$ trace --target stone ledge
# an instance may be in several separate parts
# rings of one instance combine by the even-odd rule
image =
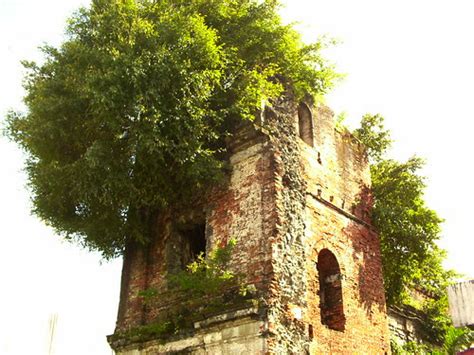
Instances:
[[[251,308],[243,309],[214,316],[202,321],[194,322],[194,328],[199,329],[223,322],[236,319],[259,314],[257,306]]]
[[[265,336],[262,330],[265,329],[265,321],[259,317],[260,313],[258,307],[251,307],[221,314],[209,318],[204,321],[194,323],[194,331],[176,336],[171,336],[167,339],[159,339],[113,347],[118,355],[139,355],[162,354],[176,354],[180,353],[193,354],[198,354],[213,353],[213,349],[218,349],[224,353],[264,353],[265,345]]]

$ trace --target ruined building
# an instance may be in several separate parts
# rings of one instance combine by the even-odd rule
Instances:
[[[228,181],[215,189],[190,211],[171,211],[160,216],[154,242],[146,247],[130,245],[125,252],[121,296],[116,332],[107,339],[118,355],[144,355],[168,353],[225,354],[310,354],[333,353],[381,354],[389,353],[389,337],[382,276],[379,238],[370,221],[370,176],[364,148],[346,131],[335,126],[332,111],[308,102],[298,104],[286,98],[265,109],[257,121],[237,127],[228,145],[230,171]],[[222,289],[220,307],[206,310],[213,300],[201,297],[197,312],[189,309],[190,300],[170,291],[169,275],[181,270],[201,252],[206,254],[227,244],[231,237],[237,242],[230,256],[229,270],[243,276],[241,281],[250,291],[238,302],[228,301],[237,293]],[[170,321],[179,323],[177,319],[181,320],[182,327],[169,327]],[[154,290],[152,297],[145,297],[147,290]]]

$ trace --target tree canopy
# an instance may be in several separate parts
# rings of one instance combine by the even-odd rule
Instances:
[[[417,157],[413,157],[404,162],[384,158],[385,154],[391,143],[390,132],[384,128],[384,118],[379,115],[365,115],[362,119],[360,128],[355,130],[354,134],[367,148],[367,152],[371,162],[372,193],[375,201],[372,216],[372,222],[380,233],[385,286],[388,303],[395,304],[403,302],[408,296],[407,292],[412,289],[419,288],[434,294],[441,295],[454,273],[443,270],[442,262],[445,257],[445,251],[439,248],[435,242],[440,238],[442,220],[435,211],[427,206],[424,197],[424,192],[426,187],[425,180],[419,173],[420,169],[424,166],[424,161]]]
[[[127,240],[146,241],[149,237],[151,222],[162,209],[181,204],[191,204],[211,184],[219,180],[224,168],[225,139],[236,122],[252,119],[263,104],[289,90],[299,97],[307,93],[317,96],[325,93],[337,75],[320,55],[322,43],[304,44],[292,26],[283,24],[278,14],[279,2],[275,0],[93,0],[90,7],[81,9],[69,20],[66,41],[58,48],[44,46],[45,61],[41,64],[24,62],[29,71],[25,81],[27,112],[9,112],[7,134],[28,152],[27,170],[35,213],[67,238],[76,240],[92,250],[99,250],[107,258],[121,253]]]
[[[441,225],[443,221],[436,212],[427,206],[424,197],[426,185],[425,178],[420,175],[420,170],[424,165],[424,161],[416,156],[403,162],[385,158],[385,154],[391,143],[390,132],[384,128],[384,118],[379,115],[365,115],[362,119],[360,128],[355,130],[354,134],[367,148],[371,163],[370,167],[374,202],[371,220],[380,233],[384,283],[388,305],[400,305],[407,304],[414,305],[427,315],[426,332],[434,343],[442,343],[452,324],[447,314],[448,306],[446,289],[456,275],[454,271],[446,270],[441,265],[447,253],[436,244],[441,235]],[[425,303],[419,304],[410,296],[413,291],[420,291],[429,295]]]
[[[440,236],[440,225],[442,221],[435,212],[427,207],[423,199],[424,181],[416,172],[422,167],[422,161],[417,158],[412,158],[403,163],[392,160],[381,161],[371,167],[371,171],[375,201],[375,206],[372,217],[374,225],[380,230],[382,242],[382,251],[388,301],[395,301],[398,297],[402,297],[406,288],[411,289],[423,282],[421,271],[435,265],[431,263],[432,259],[432,254],[438,252],[435,242]]]

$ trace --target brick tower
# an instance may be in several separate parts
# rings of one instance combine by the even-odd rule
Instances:
[[[159,216],[154,241],[146,246],[129,245],[125,251],[120,304],[116,332],[107,339],[118,355],[184,354],[327,354],[331,353],[382,354],[389,352],[389,337],[382,277],[379,237],[370,222],[370,176],[364,148],[346,131],[335,126],[332,112],[327,108],[314,106],[311,102],[301,103],[286,98],[265,109],[256,121],[238,127],[228,145],[230,172],[225,184],[216,188],[191,211],[170,211]],[[228,302],[227,291],[221,293],[223,307],[204,312],[202,302],[198,310],[178,308],[185,300],[178,294],[170,294],[169,275],[181,270],[201,252],[209,253],[228,242],[231,237],[237,241],[230,257],[229,270],[244,277],[241,282],[251,291],[242,302]],[[167,329],[170,322],[188,317],[182,327]],[[153,302],[143,295],[154,289]],[[187,311],[184,317],[178,312]]]

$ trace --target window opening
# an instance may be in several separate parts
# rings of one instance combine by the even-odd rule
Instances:
[[[333,330],[344,331],[346,321],[343,308],[342,282],[342,277],[338,261],[333,253],[327,249],[324,249],[319,253],[318,258],[317,266],[319,277],[319,292],[320,302],[321,320],[322,324]]]
[[[206,245],[205,224],[204,223],[200,224],[194,225],[193,226],[182,230],[180,234],[181,234],[182,238],[182,250],[177,252],[181,252],[182,267],[185,267],[189,264],[196,260],[199,255],[206,253]]]
[[[305,103],[300,103],[298,110],[298,123],[299,135],[302,140],[310,146],[314,146],[313,139],[314,141],[313,130],[313,121],[311,112],[309,108]]]

